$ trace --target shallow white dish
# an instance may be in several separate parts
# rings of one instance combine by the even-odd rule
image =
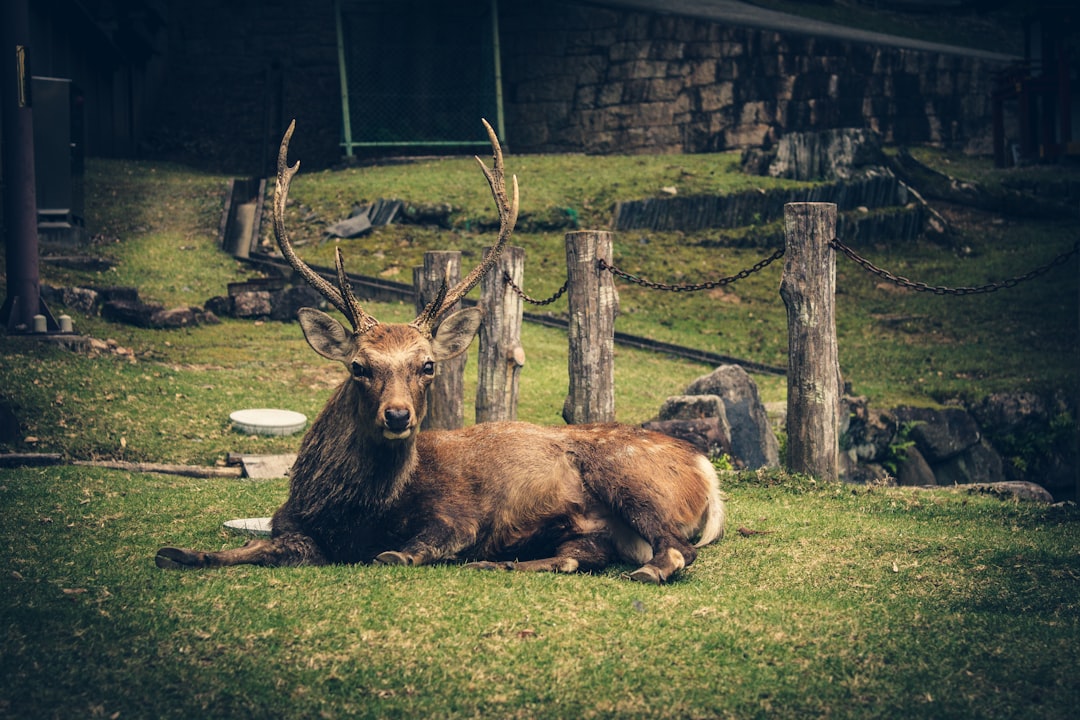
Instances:
[[[260,518],[243,518],[227,521],[223,523],[224,527],[240,532],[260,536],[269,536],[271,533],[271,518],[267,517]]]
[[[230,419],[238,431],[243,433],[279,436],[291,435],[303,429],[307,422],[306,416],[302,413],[285,410],[260,408],[262,409],[248,409],[236,411],[230,414]]]

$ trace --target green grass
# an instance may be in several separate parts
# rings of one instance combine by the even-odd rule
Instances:
[[[591,576],[487,574],[451,567],[414,568],[345,567],[178,573],[159,572],[150,559],[162,543],[217,549],[241,542],[220,528],[224,519],[269,515],[286,497],[286,481],[201,480],[61,466],[0,472],[0,717],[795,717],[1071,717],[1080,698],[1077,675],[1080,519],[1075,508],[1050,508],[937,492],[830,485],[775,472],[724,477],[732,508],[728,539],[706,550],[682,579],[660,589],[621,580],[622,567]],[[78,330],[134,351],[80,355],[25,339],[0,335],[1,391],[22,422],[20,436],[0,450],[45,450],[79,457],[212,464],[226,453],[293,452],[299,438],[251,438],[231,431],[227,417],[234,408],[273,405],[315,415],[344,371],[309,351],[296,324],[242,321],[171,331],[141,330],[75,314]],[[1001,389],[1076,390],[1077,294],[1075,264],[1010,290],[975,298],[930,297],[876,287],[876,280],[841,258],[838,265],[838,324],[844,377],[877,404],[939,402]],[[116,269],[98,274],[41,267],[48,284],[138,285],[144,297],[171,305],[201,304],[250,272],[214,247],[224,179],[171,166],[91,160],[88,173],[89,222],[98,240],[85,251],[117,258]],[[354,201],[395,194],[415,202],[453,201],[453,231],[394,226],[343,244],[351,270],[403,279],[425,249],[462,248],[476,257],[494,217],[478,171],[464,160],[298,176],[289,216],[312,262],[327,262],[333,249],[302,216],[335,219]],[[683,194],[738,188],[759,181],[731,175],[731,155],[646,158],[509,158],[537,231],[514,236],[527,249],[526,290],[544,296],[561,284],[562,232],[536,228],[570,206],[587,225],[605,225],[611,205],[675,183]],[[620,330],[783,365],[786,334],[778,265],[720,292],[670,295],[621,284]],[[1010,222],[952,210],[965,229],[960,248],[882,240],[862,251],[876,263],[931,284],[977,284],[1027,271],[1075,242],[1076,223]],[[618,234],[615,261],[634,273],[665,282],[694,282],[732,274],[763,257],[763,249],[716,247],[716,233]],[[618,347],[616,361],[617,413],[624,422],[642,421],[708,367]],[[557,424],[566,388],[565,333],[526,324],[520,417]],[[409,320],[413,312],[402,304],[368,305],[383,320]],[[757,378],[767,401],[784,398],[783,378]]]
[[[219,528],[222,518],[267,514],[285,497],[285,481],[198,480],[82,469],[0,470],[0,544],[6,561],[0,584],[0,716],[9,717],[671,717],[1071,717],[1080,694],[1075,668],[1080,660],[1078,511],[955,494],[823,484],[778,473],[727,476],[731,516],[729,537],[704,551],[682,579],[658,589],[627,582],[618,567],[596,575],[526,575],[476,572],[455,566],[413,568],[345,567],[164,572],[150,558],[162,542],[217,548],[241,542]]]

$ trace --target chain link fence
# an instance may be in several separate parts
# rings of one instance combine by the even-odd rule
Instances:
[[[497,36],[493,20],[493,3],[489,0],[436,3],[408,0],[340,0],[340,50],[346,107],[344,141],[345,148],[398,147],[485,146],[489,143],[478,118],[489,118],[494,124],[499,115],[495,56]]]

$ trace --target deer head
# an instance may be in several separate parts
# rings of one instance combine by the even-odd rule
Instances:
[[[512,200],[507,197],[502,151],[495,132],[487,122],[483,122],[493,148],[493,167],[489,169],[480,159],[476,158],[487,180],[499,214],[500,228],[497,242],[482,262],[451,289],[445,279],[438,293],[415,320],[407,324],[381,324],[364,310],[354,295],[345,271],[340,247],[336,253],[337,287],[322,277],[295,254],[286,231],[284,217],[289,186],[300,164],[288,165],[288,145],[295,127],[294,120],[286,131],[280,145],[274,207],[274,231],[283,256],[297,272],[351,322],[352,332],[331,316],[312,308],[302,308],[297,315],[307,341],[319,355],[340,362],[350,371],[360,418],[371,420],[371,435],[392,441],[403,440],[414,435],[426,413],[426,392],[434,376],[437,363],[465,352],[479,328],[483,312],[478,306],[448,313],[495,264],[517,221],[519,196],[516,176],[512,177]]]

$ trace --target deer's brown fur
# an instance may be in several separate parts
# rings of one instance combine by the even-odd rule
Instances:
[[[616,561],[640,565],[630,578],[655,583],[664,581],[695,560],[697,548],[723,536],[724,506],[715,471],[706,458],[685,442],[635,427],[615,424],[547,427],[517,422],[481,424],[455,431],[419,431],[436,363],[465,352],[480,325],[480,309],[447,312],[490,266],[486,261],[457,287],[444,291],[412,324],[381,324],[362,310],[350,291],[338,253],[339,291],[323,281],[323,288],[309,277],[310,269],[292,253],[283,224],[284,196],[295,168],[285,162],[291,127],[282,143],[275,213],[279,244],[296,268],[352,321],[352,332],[321,311],[304,308],[298,316],[309,344],[324,357],[341,362],[350,372],[304,437],[292,472],[289,497],[273,516],[271,538],[251,541],[240,548],[210,553],[174,547],[161,548],[155,560],[160,568],[187,568],[232,565],[314,565],[333,563],[423,564],[463,560],[478,568],[573,572],[598,569]],[[516,179],[512,204],[502,186],[502,157],[494,133],[488,128],[495,151],[495,171],[484,169],[500,211],[502,226],[494,256],[509,237],[517,211]]]

